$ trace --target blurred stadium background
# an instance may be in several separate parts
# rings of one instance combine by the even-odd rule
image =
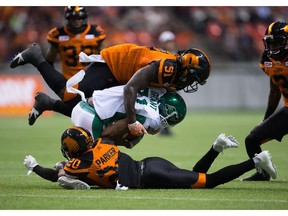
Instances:
[[[246,159],[244,140],[249,131],[259,122],[264,115],[269,89],[269,79],[258,67],[261,51],[263,50],[262,37],[268,25],[275,20],[287,20],[288,7],[251,7],[195,7],[122,7],[114,6],[100,7],[88,6],[89,22],[101,25],[107,34],[106,44],[111,45],[130,42],[142,45],[159,46],[158,38],[161,32],[168,30],[175,33],[178,49],[196,47],[208,54],[212,63],[212,73],[205,86],[200,86],[196,93],[188,94],[180,92],[186,101],[190,112],[185,121],[173,130],[176,135],[167,139],[153,136],[145,137],[145,144],[138,145],[136,150],[126,150],[133,158],[138,159],[153,155],[161,156],[174,162],[177,166],[190,169],[192,164],[201,157],[210,143],[222,132],[234,135],[242,145],[238,150],[225,153],[224,157],[213,165],[211,171],[219,169],[226,165]],[[59,136],[71,121],[62,115],[39,120],[32,130],[27,121],[28,114],[34,102],[35,91],[45,91],[55,98],[56,96],[46,85],[35,67],[27,65],[14,69],[8,67],[13,56],[33,42],[38,42],[44,51],[48,44],[46,37],[50,29],[64,24],[64,7],[45,6],[39,7],[31,7],[1,6],[0,11],[0,143],[2,149],[0,154],[2,171],[0,179],[1,190],[0,199],[0,209],[149,209],[287,209],[287,136],[279,146],[275,140],[265,145],[264,150],[269,149],[279,172],[278,181],[246,184],[237,180],[212,191],[157,190],[153,191],[129,191],[121,196],[113,191],[104,190],[76,192],[59,190],[58,185],[45,181],[34,174],[28,177],[22,161],[25,155],[32,154],[44,165],[51,167],[62,157],[59,147]],[[278,211],[277,215],[287,215],[286,211]],[[54,115],[51,111],[45,115]],[[54,66],[60,69],[59,63]],[[259,211],[263,216],[264,211]],[[10,116],[22,116],[14,118]]]
[[[189,109],[265,109],[269,85],[268,78],[263,74],[258,66],[260,55],[263,49],[262,38],[268,24],[276,20],[286,20],[288,13],[288,7],[270,6],[249,6],[245,7],[231,6],[224,7],[220,6],[206,7],[194,6],[188,7],[172,6],[166,7],[162,6],[154,7],[150,6],[136,7],[103,6],[99,7],[91,6],[87,7],[89,14],[89,22],[101,25],[107,34],[106,45],[112,45],[123,43],[136,43],[142,45],[160,46],[158,39],[160,33],[166,30],[174,32],[176,36],[176,42],[178,49],[186,49],[192,47],[198,47],[208,54],[212,63],[212,72],[207,84],[203,86],[194,94],[182,94],[186,99]],[[48,88],[35,68],[29,65],[11,70],[8,63],[18,52],[24,50],[31,42],[38,42],[44,51],[48,44],[46,37],[49,30],[53,27],[64,25],[64,7],[56,6],[31,6],[1,6],[0,12],[0,115],[26,115],[33,104],[35,91],[43,90],[56,97]]]

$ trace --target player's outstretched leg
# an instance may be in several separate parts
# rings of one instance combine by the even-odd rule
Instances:
[[[43,61],[45,61],[41,49],[39,45],[35,43],[29,45],[29,47],[20,53],[17,54],[10,63],[10,67],[12,68],[16,68],[17,67],[25,64],[30,63],[36,67]]]
[[[223,133],[219,135],[213,144],[213,149],[218,152],[222,152],[224,149],[229,148],[238,148],[239,144],[236,139],[232,136],[231,135],[227,136]]]
[[[42,92],[37,92],[35,97],[35,101],[32,110],[30,111],[28,119],[29,125],[33,125],[39,116],[46,110],[52,110],[54,104],[56,100],[49,97],[49,96]]]

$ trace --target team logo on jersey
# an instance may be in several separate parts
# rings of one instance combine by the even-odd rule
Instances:
[[[59,37],[59,41],[67,41],[71,38],[67,35],[60,35]]]
[[[264,62],[264,66],[267,67],[271,68],[272,66],[272,62]]]
[[[93,34],[87,34],[86,36],[85,34],[85,39],[94,39],[95,38]]]

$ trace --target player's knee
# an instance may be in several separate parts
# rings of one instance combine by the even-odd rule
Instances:
[[[257,139],[253,133],[250,133],[245,139],[245,144],[246,148],[253,145],[260,145],[260,141]]]

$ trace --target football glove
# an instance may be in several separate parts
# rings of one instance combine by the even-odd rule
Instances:
[[[130,124],[128,124],[128,128],[130,131],[132,135],[139,136],[143,135],[144,133],[146,134],[147,132],[143,125],[140,122],[136,121],[134,123]]]
[[[63,169],[67,162],[68,161],[60,161],[62,162],[57,162],[54,167],[55,170],[58,171],[62,169]]]
[[[27,176],[28,174],[29,176],[32,172],[34,167],[38,165],[37,161],[36,160],[33,156],[29,155],[27,156],[25,156],[24,161],[23,163],[28,170]]]

